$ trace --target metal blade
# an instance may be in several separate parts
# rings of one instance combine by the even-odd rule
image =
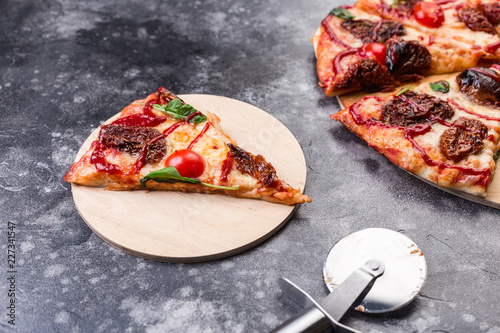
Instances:
[[[398,232],[386,229],[376,228],[370,228],[353,233],[342,239],[333,246],[326,259],[324,267],[324,279],[329,290],[333,292],[357,269],[370,259],[375,257],[383,262],[385,266],[385,274],[379,278],[373,287],[363,300],[355,304],[357,310],[367,313],[383,313],[396,310],[411,302],[416,296],[424,283],[427,272],[426,262],[421,250],[412,240]]]

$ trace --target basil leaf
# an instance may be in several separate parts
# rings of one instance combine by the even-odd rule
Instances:
[[[200,114],[190,119],[190,122],[196,124],[201,123],[207,121],[207,116],[203,114]]]
[[[349,11],[344,8],[340,7],[336,7],[330,11],[330,15],[332,15],[344,20],[347,20],[355,18],[356,17],[349,12]]]
[[[416,86],[409,86],[401,90],[395,95],[396,97],[401,95],[413,88]]]
[[[214,188],[217,188],[227,190],[238,190],[240,186],[231,187],[214,185],[202,182],[199,179],[184,177],[181,176],[176,168],[172,166],[170,166],[163,169],[151,172],[140,180],[141,187],[146,189],[146,183],[150,180],[154,180],[158,182],[175,183],[179,182],[186,183],[196,184]]]
[[[430,88],[434,91],[438,91],[444,93],[448,93],[450,88],[450,84],[446,81],[444,80],[440,80],[442,81],[433,82],[429,83]]]
[[[495,162],[496,163],[500,154],[500,151],[498,151],[492,156]]]
[[[178,115],[178,111],[179,109],[182,105],[182,101],[178,99],[173,99],[175,100],[171,100],[164,108],[164,112],[168,113],[168,114],[172,115],[176,118],[182,118]]]
[[[174,118],[178,119],[183,117],[179,115],[178,110],[182,104],[183,103],[179,100],[172,100],[166,105],[153,104],[152,107],[160,111],[169,115],[174,116]]]
[[[175,167],[170,166],[163,169],[151,172],[140,180],[141,186],[142,188],[146,188],[145,185],[148,180],[154,180],[158,182],[174,183],[179,182],[198,184],[201,184],[201,181],[198,179],[189,178],[181,176]]]
[[[178,108],[178,114],[182,115],[183,119],[184,118],[188,116],[192,113],[197,112],[197,110],[192,106],[188,104],[183,104],[185,105],[180,106],[180,108]]]
[[[187,118],[191,114],[198,111],[192,106],[188,104],[182,104],[182,101],[178,99],[173,99],[166,105],[153,104],[153,108],[154,108],[162,112],[172,116],[176,119],[180,119]],[[190,123],[199,123],[204,122],[208,119],[205,115],[201,114],[190,119]]]

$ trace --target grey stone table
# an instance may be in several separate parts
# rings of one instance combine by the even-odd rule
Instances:
[[[340,109],[336,101],[325,97],[317,85],[314,55],[310,39],[322,18],[341,1],[297,0],[212,1],[24,0],[0,0],[0,156],[0,227],[0,271],[0,331],[37,332],[267,332],[298,312],[300,308],[282,294],[277,284],[278,277],[287,277],[318,298],[327,292],[322,280],[322,264],[329,248],[348,233],[369,227],[383,227],[398,231],[413,239],[425,253],[428,264],[429,278],[415,301],[405,309],[388,315],[350,314],[345,323],[364,332],[500,332],[500,211],[461,199],[429,186],[396,167],[328,116]],[[303,149],[308,167],[306,192],[314,201],[300,207],[285,227],[262,245],[228,259],[196,264],[172,264],[149,261],[126,254],[106,244],[89,229],[75,209],[69,185],[62,180],[81,144],[93,129],[127,104],[152,92],[161,84],[180,94],[199,93],[221,95],[248,102],[272,114],[290,129]],[[9,280],[8,244],[16,245],[15,280]],[[9,323],[10,291],[15,290],[15,326]],[[9,244],[9,224],[17,232]]]

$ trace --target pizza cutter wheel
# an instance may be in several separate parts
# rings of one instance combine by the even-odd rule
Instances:
[[[334,245],[327,256],[323,270],[325,282],[331,294],[316,302],[311,296],[287,279],[281,278],[278,282],[283,292],[304,308],[299,314],[272,331],[276,333],[318,332],[360,332],[339,322],[349,309],[354,307],[358,311],[369,313],[385,313],[399,309],[410,303],[418,294],[425,281],[427,273],[427,265],[422,252],[416,244],[405,236],[392,230],[377,228],[369,228],[351,234],[341,240]]]

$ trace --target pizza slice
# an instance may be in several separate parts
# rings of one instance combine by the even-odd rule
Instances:
[[[290,205],[311,202],[310,198],[278,178],[275,168],[262,156],[250,153],[240,147],[224,133],[219,124],[220,120],[216,115],[209,112],[202,113],[183,101],[168,90],[160,87],[157,92],[124,108],[117,119],[100,127],[99,136],[91,145],[89,150],[78,161],[73,164],[64,179],[69,182],[81,185],[103,187],[110,190],[165,190],[206,193],[219,193],[238,197],[262,199],[271,202]]]
[[[467,68],[485,63],[491,64],[499,58],[479,48],[472,48],[470,44],[449,38],[441,38],[411,27],[396,20],[384,19],[355,7],[342,6],[333,9],[323,21],[313,37],[313,42],[317,59],[317,71],[321,87],[328,97],[351,91],[360,90],[374,91],[399,85],[403,83],[416,81],[424,76],[461,71]]]
[[[468,69],[448,80],[422,84],[410,89],[406,88],[395,94],[383,97],[366,97],[330,117],[335,120],[341,121],[344,125],[395,164],[414,174],[443,187],[453,188],[478,196],[485,196],[489,185],[493,177],[499,148],[500,124],[500,67],[494,66],[490,68],[477,67]]]
[[[500,38],[498,34],[498,26],[500,19],[500,3],[496,0],[420,0],[358,0],[354,6],[358,8],[387,19],[395,20],[431,35],[464,42],[470,45],[472,50],[480,50],[496,56],[500,56]]]

